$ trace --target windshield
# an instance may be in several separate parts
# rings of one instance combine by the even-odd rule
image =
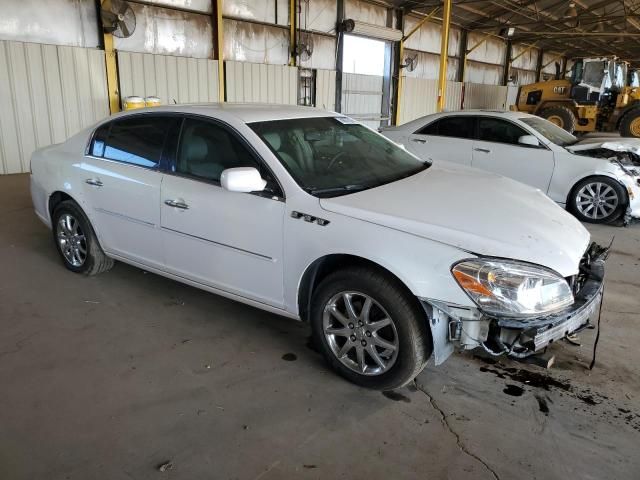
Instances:
[[[346,117],[316,117],[286,120],[257,122],[249,125],[271,149],[299,185],[308,192],[319,197],[333,197],[371,188],[407,177],[428,168],[430,164],[420,160],[384,137]]]
[[[533,117],[525,117],[518,119],[532,128],[551,142],[560,146],[566,146],[571,145],[577,142],[577,138],[560,127],[545,119],[531,116]]]

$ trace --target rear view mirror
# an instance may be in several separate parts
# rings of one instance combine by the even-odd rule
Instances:
[[[222,187],[228,191],[246,193],[263,191],[267,183],[264,179],[262,179],[258,170],[253,167],[238,167],[224,170],[221,174],[220,181]]]
[[[519,137],[518,142],[519,144],[529,146],[537,147],[541,146],[539,141],[535,136],[531,135],[524,135]]]

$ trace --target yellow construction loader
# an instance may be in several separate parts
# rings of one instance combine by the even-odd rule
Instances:
[[[571,133],[584,133],[596,131],[612,132],[618,130],[623,137],[640,137],[640,86],[638,80],[638,71],[629,69],[629,64],[614,57],[608,58],[591,58],[577,59],[572,67],[570,78],[560,79],[558,74],[554,80],[521,86],[518,93],[517,104],[510,109],[534,114],[547,119]]]

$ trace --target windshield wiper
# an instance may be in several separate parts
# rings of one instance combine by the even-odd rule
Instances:
[[[312,187],[308,188],[309,193],[314,195],[319,194],[328,194],[333,193],[346,192],[351,193],[364,190],[370,188],[370,186],[359,184],[348,184],[348,185],[333,187],[325,188],[321,188],[317,189]]]

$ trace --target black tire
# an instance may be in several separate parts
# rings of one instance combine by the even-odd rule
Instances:
[[[626,137],[632,137],[636,138],[640,137],[640,106],[632,109],[625,113],[620,121],[619,126],[619,131],[621,136]]]
[[[616,221],[625,213],[628,203],[628,196],[625,188],[615,180],[609,177],[603,176],[596,176],[586,178],[577,183],[572,189],[567,202],[568,210],[576,216],[581,221],[589,223],[602,224],[611,223]],[[588,185],[592,184],[592,191],[597,191],[596,185],[600,184],[610,188],[612,190],[608,190],[604,187],[600,187],[600,198],[611,198],[614,192],[616,196],[616,206],[607,215],[596,218],[591,217],[595,207],[592,204],[590,209],[586,211],[589,207],[589,203],[582,206],[578,206],[580,201],[588,202],[586,197],[580,196],[580,192]],[[590,193],[585,192],[588,196]]]
[[[313,294],[310,319],[315,342],[331,367],[348,380],[363,387],[381,390],[390,390],[404,386],[413,380],[423,369],[432,352],[432,339],[427,325],[428,319],[417,301],[398,280],[374,268],[362,267],[353,267],[329,274],[320,284]],[[393,327],[398,347],[394,362],[388,366],[387,370],[374,375],[368,375],[357,372],[342,363],[334,353],[325,333],[323,324],[325,308],[336,296],[340,296],[342,292],[355,292],[359,292],[373,299],[375,305],[380,306],[392,321]],[[376,349],[375,342],[360,332],[362,341],[370,340],[369,348]],[[357,358],[356,346],[355,342],[349,353]],[[366,358],[375,365],[373,357],[367,352]],[[345,345],[354,335],[345,339]],[[373,333],[374,338],[380,338],[377,333]],[[363,318],[362,309],[358,318]]]
[[[71,200],[65,200],[56,206],[52,215],[52,228],[55,245],[66,268],[74,272],[92,276],[107,271],[112,268],[114,264],[114,260],[106,256],[100,245],[93,229],[87,217],[77,203]],[[60,224],[61,218],[68,215],[78,223],[78,231],[82,234],[83,240],[77,242],[78,247],[84,249],[83,260],[81,264],[74,264],[65,255],[63,248],[59,239],[59,235],[64,234],[63,228]]]
[[[576,125],[576,117],[570,108],[563,106],[551,106],[540,111],[539,116],[553,122],[571,134],[575,131]]]

